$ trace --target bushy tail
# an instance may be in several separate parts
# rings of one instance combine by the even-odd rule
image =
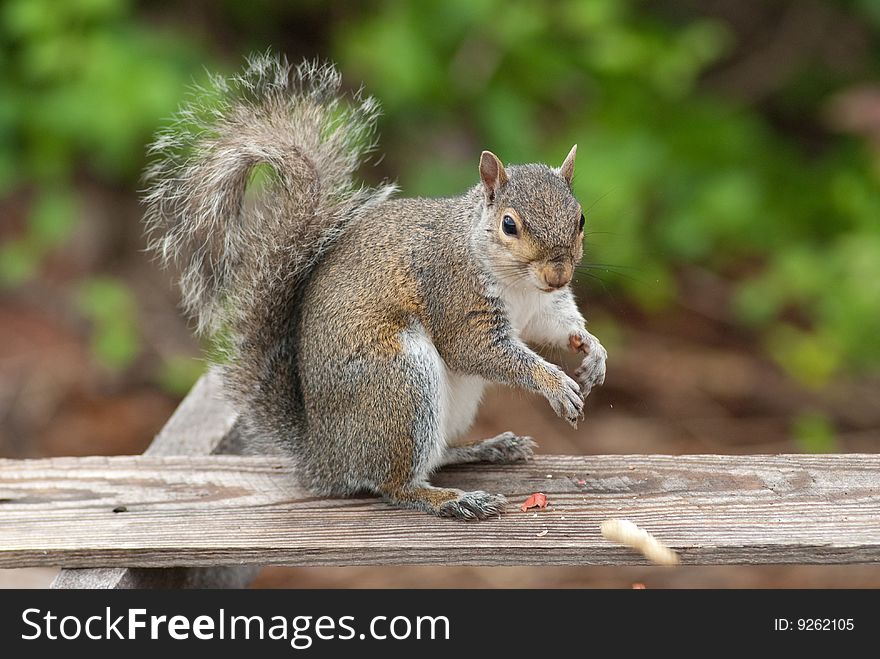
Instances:
[[[364,209],[388,197],[395,188],[367,189],[357,184],[352,177],[370,149],[379,108],[375,100],[356,93],[347,99],[341,92],[341,76],[332,66],[308,62],[293,68],[284,59],[266,54],[250,58],[244,73],[227,79],[216,77],[180,110],[173,123],[159,134],[149,150],[156,160],[146,173],[146,220],[151,249],[163,263],[178,266],[184,308],[197,322],[197,332],[217,336],[222,347],[226,387],[241,410],[246,422],[257,430],[274,434],[292,431],[297,422],[288,406],[296,387],[292,349],[292,326],[298,287],[333,242]],[[244,203],[247,186],[258,164],[269,165],[269,186],[260,193],[261,204]]]

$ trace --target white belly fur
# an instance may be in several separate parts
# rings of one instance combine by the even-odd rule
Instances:
[[[408,356],[421,368],[436,374],[438,381],[437,419],[422,429],[435,437],[435,443],[425,457],[425,467],[432,471],[441,461],[450,441],[461,435],[469,429],[476,415],[486,382],[480,377],[461,374],[448,368],[428,335],[421,326],[417,326],[404,331],[400,334],[401,343]]]
[[[508,312],[508,316],[517,336],[520,336],[523,329],[536,313],[540,311],[542,304],[550,298],[533,287],[516,289],[507,291],[503,298]]]
[[[479,376],[465,375],[451,370],[444,366],[444,377],[445,381],[443,410],[444,414],[444,427],[447,444],[451,442],[466,432],[470,428],[477,413],[485,387],[486,382]]]

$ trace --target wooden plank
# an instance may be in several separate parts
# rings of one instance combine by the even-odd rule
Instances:
[[[598,524],[610,516],[630,519],[679,551],[685,564],[818,563],[880,562],[880,454],[813,456],[542,456],[527,464],[504,466],[469,465],[443,471],[434,482],[506,494],[511,502],[501,518],[472,524],[438,519],[417,512],[392,509],[375,498],[329,499],[314,497],[297,486],[291,464],[275,457],[126,457],[60,458],[30,461],[0,461],[0,567],[48,565],[166,567],[254,564],[302,566],[384,564],[564,565],[642,564],[642,558],[601,538]],[[545,511],[523,513],[516,506],[535,491],[545,491],[552,505]]]
[[[213,372],[209,372],[199,379],[145,452],[144,455],[189,456],[204,456],[223,451],[223,446],[232,432],[238,416],[221,397],[221,384],[219,376]]]
[[[209,372],[199,379],[145,452],[145,455],[188,455],[201,456],[219,453],[238,453],[236,427],[237,414],[220,398],[220,379],[215,373]],[[256,575],[258,567],[249,566],[228,568],[154,569],[105,568],[83,569],[62,569],[50,586],[57,589],[94,588],[112,589],[119,588],[173,588],[246,587]]]
[[[253,580],[260,566],[247,566],[230,567],[188,567],[166,568],[109,568],[67,569],[61,571],[52,584],[52,588],[59,589],[150,589],[213,588],[246,588]]]

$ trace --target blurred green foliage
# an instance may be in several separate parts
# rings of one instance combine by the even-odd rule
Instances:
[[[130,363],[135,356],[139,347],[139,333],[137,327],[136,304],[128,288],[120,281],[110,278],[89,278],[79,286],[76,297],[77,306],[81,313],[93,324],[92,350],[100,362],[107,368],[120,369]]]
[[[162,119],[171,115],[201,58],[189,40],[138,24],[128,0],[8,0],[0,6],[0,168],[0,194],[21,188],[32,197],[23,234],[0,244],[0,286],[11,287],[32,277],[46,254],[63,245],[82,217],[75,177],[83,172],[107,185],[134,187],[144,160],[144,144]],[[75,284],[77,307],[93,324],[93,351],[102,365],[115,370],[125,368],[136,357],[140,343],[133,299],[122,281],[99,277]]]
[[[163,361],[157,375],[157,383],[166,391],[182,397],[191,389],[193,385],[205,370],[206,361],[201,358],[197,359],[187,355],[172,355]]]
[[[807,453],[833,453],[839,450],[834,426],[829,418],[821,414],[811,413],[806,413],[795,418],[792,425],[792,434],[796,443],[801,450]]]
[[[109,182],[128,182],[138,175],[143,159],[143,143],[163,118],[167,118],[179,102],[181,94],[199,60],[195,49],[183,39],[137,23],[127,0],[9,0],[2,5],[3,42],[9,45],[1,63],[3,133],[11,138],[3,147],[0,185],[4,190],[17,183],[53,183],[66,180],[78,166],[85,166],[93,174]]]
[[[767,351],[799,381],[819,388],[837,373],[876,370],[880,362],[880,199],[877,156],[864,140],[833,134],[823,127],[823,111],[830,96],[860,79],[814,62],[790,72],[772,95],[777,111],[808,126],[802,135],[768,116],[766,104],[748,103],[705,84],[704,77],[741,48],[732,25],[675,2],[643,4],[627,0],[562,0],[540,3],[523,0],[444,0],[290,4],[267,0],[211,4],[209,24],[190,25],[191,3],[135,3],[123,0],[6,0],[0,9],[0,193],[24,190],[30,197],[27,232],[0,245],[0,284],[13,285],[33,275],[44,255],[63,245],[77,225],[81,206],[74,177],[85,175],[107,185],[135,188],[148,137],[179,103],[186,85],[204,69],[233,69],[250,50],[285,49],[281,34],[302,24],[294,38],[307,39],[309,54],[337,59],[350,85],[364,84],[384,105],[380,151],[389,153],[380,170],[400,179],[405,194],[457,194],[476,181],[476,154],[489,147],[506,162],[543,161],[558,165],[573,142],[579,145],[575,187],[589,215],[587,260],[636,270],[610,268],[604,283],[650,312],[669,309],[680,296],[681,273],[693,265],[718,273],[732,285],[732,319],[759,335]],[[80,286],[80,308],[96,328],[95,350],[106,363],[122,369],[138,353],[135,307],[105,278]],[[828,5],[850,16],[872,36],[861,78],[878,73],[876,3],[840,1]],[[236,38],[222,58],[202,43],[217,25]],[[158,377],[174,390],[189,368],[168,362]],[[319,19],[326,31],[313,34]]]

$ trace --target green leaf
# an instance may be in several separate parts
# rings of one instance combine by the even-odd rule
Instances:
[[[836,341],[829,337],[803,331],[787,325],[780,325],[769,333],[767,341],[769,351],[774,358],[787,372],[804,385],[816,389],[824,387],[841,366],[841,353]]]
[[[92,330],[91,343],[92,352],[98,361],[111,370],[120,371],[130,365],[140,350],[140,333],[137,326],[136,307],[131,291],[122,281],[108,277],[88,279],[79,286],[76,297],[79,310],[91,323]]]
[[[0,246],[0,287],[10,288],[25,282],[35,274],[39,261],[39,256],[28,242],[23,240],[6,242]]]
[[[29,221],[32,241],[43,251],[59,245],[66,240],[75,226],[77,217],[77,203],[74,195],[68,191],[56,188],[43,191],[38,197],[31,210]]]
[[[158,384],[165,391],[171,394],[182,396],[186,394],[205,371],[206,365],[205,360],[183,355],[176,355],[166,359],[161,363],[157,377]]]
[[[793,421],[791,430],[794,441],[802,451],[813,454],[834,453],[839,451],[834,425],[830,419],[825,415],[813,413],[807,413],[797,416]]]

